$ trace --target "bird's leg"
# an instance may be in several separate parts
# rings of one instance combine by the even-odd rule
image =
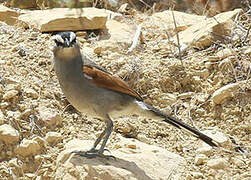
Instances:
[[[94,143],[93,147],[89,150],[89,152],[93,151],[93,152],[97,151],[96,148],[99,143],[107,132],[107,127],[99,136]]]
[[[107,126],[105,132],[106,130],[106,134],[99,150],[98,149],[99,153],[103,154],[103,153],[105,149],[106,144],[113,130],[113,123],[108,114],[107,116],[108,118],[106,122]]]
[[[113,128],[113,123],[109,116],[110,115],[107,115],[106,124],[106,128],[97,139],[95,142],[93,147],[88,151],[82,152],[84,151],[75,151],[76,154],[89,158],[101,157],[106,158],[115,158],[114,156],[106,155],[103,154],[105,149],[106,144],[112,132]],[[100,142],[103,137],[104,137],[104,139],[99,150],[95,149]]]

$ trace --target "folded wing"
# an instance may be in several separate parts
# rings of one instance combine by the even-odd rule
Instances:
[[[112,75],[112,74],[106,72],[92,66],[84,65],[83,68],[83,72],[86,76],[90,77],[90,81],[98,87],[107,89],[118,92],[124,93],[136,98],[137,99],[142,101],[142,97],[135,91],[130,88],[127,83],[120,78]]]

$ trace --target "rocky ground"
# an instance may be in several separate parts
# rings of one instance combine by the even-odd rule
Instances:
[[[142,27],[142,41],[132,52],[128,52],[128,46],[116,45],[103,48],[102,44],[107,42],[99,40],[100,32],[78,33],[78,39],[83,53],[109,71],[122,77],[136,90],[140,93],[146,102],[181,119],[185,122],[207,132],[219,134],[218,138],[223,143],[221,148],[211,149],[200,141],[186,134],[167,124],[156,120],[133,116],[115,119],[115,130],[108,145],[109,150],[116,149],[122,135],[127,138],[133,138],[145,143],[158,146],[182,156],[187,161],[180,175],[180,179],[251,179],[250,169],[251,165],[250,156],[251,84],[250,80],[251,60],[250,35],[246,34],[245,41],[234,41],[222,43],[216,42],[206,48],[188,48],[180,61],[174,53],[161,42],[169,38],[168,32],[164,29],[156,28],[154,23],[149,20],[149,16],[136,11],[134,14],[119,20],[130,25],[146,22]],[[62,93],[52,67],[52,48],[54,44],[49,33],[41,33],[33,29],[25,29],[17,24],[12,27],[0,21],[0,146],[0,179],[58,179],[56,159],[65,148],[65,144],[73,139],[83,139],[94,140],[102,130],[104,125],[101,121],[80,113],[70,106]],[[244,22],[240,21],[239,25],[250,30],[250,19]],[[84,178],[72,171],[71,176],[79,179]],[[229,36],[234,36],[230,32]]]

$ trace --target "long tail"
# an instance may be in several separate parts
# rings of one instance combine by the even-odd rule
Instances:
[[[202,133],[198,130],[186,124],[175,118],[168,115],[153,107],[149,105],[144,103],[144,104],[147,108],[149,110],[155,114],[164,118],[166,119],[164,121],[180,129],[185,129],[192,133],[194,136],[202,140],[206,143],[211,146],[215,146],[216,147],[218,146],[216,141],[213,140],[213,139],[206,135]]]

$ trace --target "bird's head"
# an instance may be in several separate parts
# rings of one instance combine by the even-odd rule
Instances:
[[[77,56],[81,56],[80,50],[77,42],[76,41],[76,36],[74,32],[67,31],[65,32],[61,32],[53,36],[52,39],[55,41],[56,45],[53,50],[54,56],[56,59],[63,60],[71,60],[75,58]]]
[[[74,32],[66,31],[68,32],[61,32],[53,36],[53,40],[55,41],[57,47],[61,47],[65,48],[72,47],[76,45],[76,36]]]

